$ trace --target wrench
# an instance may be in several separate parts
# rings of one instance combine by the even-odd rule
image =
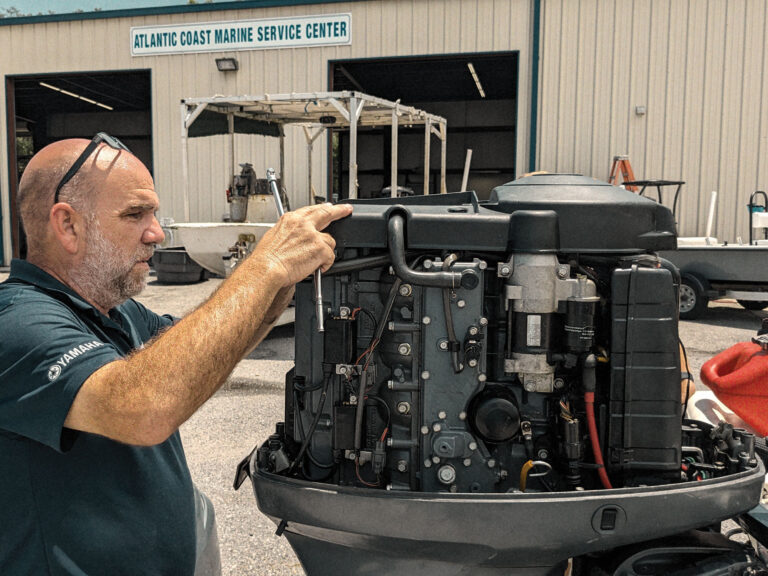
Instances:
[[[317,324],[319,332],[324,332],[324,320],[321,271],[319,267],[314,273],[314,286]],[[275,201],[279,218],[284,214],[284,210],[278,188],[274,169],[270,167],[267,171],[267,179]]]

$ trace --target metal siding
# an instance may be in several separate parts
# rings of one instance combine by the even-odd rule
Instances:
[[[758,114],[756,105],[751,116],[755,122],[759,116],[760,131],[757,154],[758,159],[766,158],[768,153],[768,110],[765,105],[761,105]],[[761,50],[762,62],[762,70],[761,75],[762,83],[759,93],[755,95],[758,103],[762,104],[768,96],[768,56],[765,49]],[[768,182],[768,162],[763,162],[758,164],[758,172],[756,182],[756,188],[760,182],[763,188],[768,188],[765,183]],[[762,6],[763,12],[763,27],[762,38],[768,38],[768,9],[761,0],[757,0],[758,5]],[[758,38],[762,35],[758,34]],[[752,48],[753,44],[749,46]]]
[[[658,147],[662,155],[661,172],[671,179],[681,179],[684,172],[685,121],[686,99],[685,81],[686,75],[686,60],[688,37],[688,5],[682,2],[668,4],[668,10],[665,14],[667,21],[662,24],[668,37],[666,54],[667,62],[665,77],[664,106],[663,145]],[[678,221],[681,227],[685,225],[686,211],[682,205],[690,196],[687,189],[680,201]]]
[[[542,26],[541,91],[538,168],[554,171],[579,172],[605,180],[613,155],[629,153],[636,178],[685,179],[678,210],[678,225],[682,235],[704,235],[711,189],[719,192],[715,235],[730,241],[748,237],[748,215],[745,206],[753,190],[768,187],[768,168],[762,160],[768,152],[768,45],[768,8],[763,0],[552,0],[543,2]],[[646,115],[635,115],[637,105],[646,106]]]
[[[579,36],[576,73],[577,77],[575,95],[575,110],[585,111],[574,115],[574,122],[576,142],[573,153],[573,162],[577,165],[591,165],[593,134],[591,127],[595,103],[595,93],[594,89],[596,74],[595,65],[596,43],[590,40],[597,33],[597,0],[587,0],[579,8],[578,18]]]
[[[685,79],[685,99],[683,145],[683,163],[680,176],[688,182],[680,201],[679,231],[689,235],[704,235],[706,223],[706,213],[709,194],[714,189],[715,183],[699,184],[701,177],[700,170],[703,138],[702,132],[704,108],[701,93],[706,66],[706,36],[705,31],[707,17],[705,9],[696,9],[688,3],[689,16],[687,22],[687,45]],[[699,225],[703,213],[704,221]]]
[[[154,174],[161,205],[160,215],[183,219],[179,99],[211,95],[328,90],[328,60],[336,59],[490,51],[520,50],[517,119],[517,166],[527,166],[529,105],[531,0],[372,0],[372,1],[170,14],[142,14],[117,18],[52,21],[0,27],[0,47],[4,47],[3,70],[8,75],[109,70],[149,69],[151,73]],[[130,57],[130,28],[134,26],[187,23],[348,12],[352,14],[352,46],[347,46],[164,56]],[[189,140],[190,200],[192,220],[218,220],[227,210],[224,192],[230,177],[227,164],[229,137]],[[284,179],[294,208],[307,203],[306,143],[302,134],[286,141],[286,173]],[[236,136],[236,162],[251,161],[258,173],[278,164],[278,141],[265,143],[265,139]],[[325,139],[316,140],[313,179],[317,193],[325,195]],[[240,70],[232,75],[216,71],[214,58],[233,55],[240,61]],[[3,193],[3,238],[9,238],[7,193]],[[7,161],[0,164],[3,191],[8,180]],[[0,155],[7,157],[7,145],[4,139],[0,143]],[[5,251],[8,256],[11,243],[4,241]],[[5,123],[4,114],[0,120],[0,129]]]
[[[0,83],[0,90],[3,100],[2,113],[0,113],[0,152],[0,196],[0,264],[9,263],[11,254],[10,197],[8,182],[8,155],[2,152],[7,152],[7,128],[6,123],[7,115],[5,103],[7,102],[6,82],[3,76]],[[13,54],[12,34],[0,35],[0,54]]]
[[[562,0],[558,3],[554,0],[542,3],[541,28],[547,33],[540,36],[540,60],[539,64],[540,86],[539,90],[540,98],[538,109],[539,121],[535,170],[558,171],[557,160],[558,122],[549,116],[553,113],[557,113],[557,106],[552,106],[554,97],[558,94],[560,82],[560,60],[555,52],[560,43],[561,6]]]
[[[612,123],[610,114],[612,97],[612,76],[613,55],[612,40],[614,33],[614,25],[615,5],[611,3],[601,4],[598,0],[595,4],[596,24],[596,38],[594,54],[594,77],[592,86],[593,92],[593,113],[591,126],[587,127],[585,122],[585,130],[590,130],[591,142],[591,156],[587,173],[592,174],[598,173],[604,169],[605,161],[611,154],[611,148],[610,144]]]

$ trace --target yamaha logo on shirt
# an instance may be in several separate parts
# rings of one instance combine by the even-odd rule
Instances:
[[[48,377],[49,381],[54,381],[59,377],[63,369],[73,360],[77,357],[82,355],[95,348],[105,345],[101,342],[95,340],[76,347],[68,351],[51,366],[48,371]]]

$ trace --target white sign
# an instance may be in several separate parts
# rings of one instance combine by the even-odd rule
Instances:
[[[254,50],[351,44],[351,14],[332,14],[325,15],[285,18],[279,18],[157,26],[131,27],[131,56],[137,56],[242,50]]]

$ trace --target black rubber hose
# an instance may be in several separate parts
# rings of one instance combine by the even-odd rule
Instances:
[[[306,452],[306,456],[313,464],[319,468],[324,469],[331,469],[335,467],[335,462],[331,462],[327,464],[321,462],[316,459],[312,454],[311,450],[307,449]],[[297,422],[302,443],[306,440],[306,438],[301,417],[299,416]],[[294,401],[295,405],[298,405],[298,392],[294,391]]]
[[[476,274],[473,270],[468,270],[464,273],[439,271],[433,272],[419,272],[408,267],[405,255],[404,218],[400,215],[394,215],[389,218],[388,227],[389,253],[392,265],[397,275],[405,282],[415,285],[437,287],[457,288],[462,286],[462,280],[465,287],[475,287],[466,284],[477,285],[478,281]],[[469,276],[473,276],[470,281]]]
[[[355,453],[358,455],[362,445],[362,424],[365,402],[365,392],[367,381],[367,372],[362,372],[359,377],[359,385],[355,421],[354,444]]]
[[[331,380],[331,374],[325,374],[322,392],[315,416],[312,422],[306,438],[305,439],[296,458],[291,465],[287,472],[288,476],[292,473],[296,466],[302,459],[307,450],[312,437],[318,424],[327,395],[327,391]]]
[[[335,262],[329,270],[323,274],[326,275],[342,274],[369,268],[374,268],[386,265],[390,263],[390,254],[381,254],[383,255],[370,256],[353,259],[345,261],[341,261]]]

